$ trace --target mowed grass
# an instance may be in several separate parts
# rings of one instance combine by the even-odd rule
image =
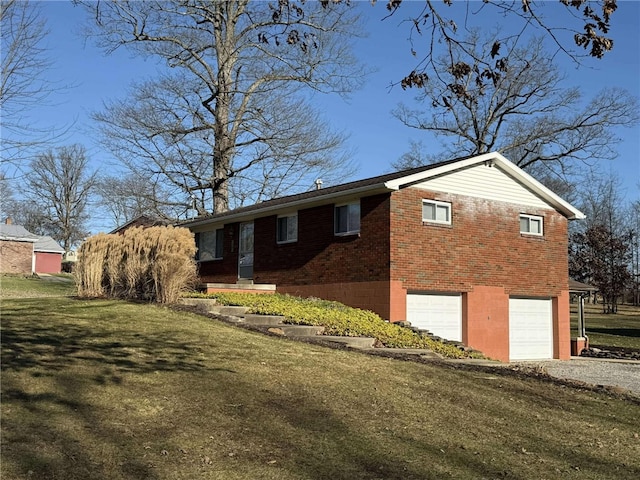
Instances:
[[[585,304],[585,315],[586,333],[589,338],[590,345],[604,347],[616,347],[629,348],[640,350],[640,307],[628,305],[618,305],[618,313],[614,314],[606,314],[602,313],[602,305]],[[572,336],[575,337],[577,333],[577,304],[571,304]]]
[[[503,372],[448,365],[414,363],[310,345],[251,332],[196,315],[155,306],[102,300],[88,301],[69,298],[17,298],[2,301],[2,479],[24,479],[314,479],[635,479],[640,477],[640,405],[630,400]]]
[[[77,294],[73,276],[69,274],[60,274],[51,276],[46,279],[35,276],[11,275],[0,275],[0,298],[25,298],[59,296],[69,296]]]

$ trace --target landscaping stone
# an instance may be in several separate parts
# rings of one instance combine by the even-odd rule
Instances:
[[[594,348],[584,349],[579,356],[584,357],[608,359],[631,360],[640,360],[640,352],[632,349],[614,348],[609,347],[608,349]]]
[[[221,315],[245,316],[246,312],[248,311],[248,307],[237,306],[211,305],[208,311],[211,313]]]

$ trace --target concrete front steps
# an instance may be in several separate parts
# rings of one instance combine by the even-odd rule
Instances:
[[[240,306],[230,306],[218,305],[214,299],[192,298],[182,298],[181,303],[185,305],[194,306],[201,312],[217,315],[232,323],[241,324],[268,331],[269,333],[279,335],[298,340],[324,343],[329,342],[356,349],[365,349],[374,348],[377,339],[370,337],[356,337],[323,335],[325,328],[321,326],[317,326],[286,324],[284,316],[252,314],[248,313],[248,308]]]

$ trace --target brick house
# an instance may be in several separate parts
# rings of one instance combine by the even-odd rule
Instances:
[[[435,164],[281,198],[182,223],[195,233],[198,249],[199,275],[209,291],[241,285],[272,285],[278,292],[337,300],[356,307],[370,309],[392,322],[405,321],[445,338],[460,341],[500,360],[570,358],[568,263],[567,256],[568,220],[584,218],[583,214],[496,152]]]
[[[22,226],[12,224],[11,219],[7,219],[5,223],[0,225],[0,273],[8,273],[29,275],[35,273],[35,267],[34,244],[38,241],[39,237],[29,232]]]
[[[9,218],[0,227],[0,273],[8,273],[28,275],[35,273],[61,273],[62,256],[66,251],[51,237],[32,234],[19,224],[15,226]]]
[[[166,226],[172,223],[166,220],[152,217],[145,215],[140,215],[118,227],[109,232],[109,234],[120,234],[124,233],[127,229],[139,227],[145,228],[157,226]]]

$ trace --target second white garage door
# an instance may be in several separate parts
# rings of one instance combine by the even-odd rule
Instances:
[[[462,342],[462,306],[461,295],[408,294],[407,297],[407,320],[415,327],[428,330],[435,335],[445,339]]]
[[[550,299],[537,299],[509,298],[509,338],[510,360],[549,359],[553,357],[553,337],[552,304]]]

